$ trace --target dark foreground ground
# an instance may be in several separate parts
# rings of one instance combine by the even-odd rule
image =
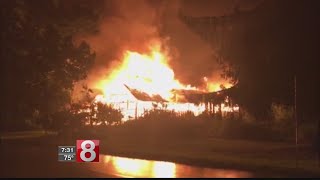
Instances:
[[[107,147],[101,147],[101,152],[103,153],[127,157],[144,159],[168,161],[201,167],[234,169],[252,172],[259,177],[320,177],[320,171],[316,164],[310,160],[298,159],[298,167],[295,166],[295,158],[294,153],[286,151],[290,151],[285,148],[277,150],[266,152],[248,153],[254,151],[253,147],[250,151],[244,150],[245,148],[236,150],[224,149],[209,149],[206,153],[202,150],[197,150],[183,149],[183,146],[178,148],[168,146],[166,147],[158,147],[160,146],[151,147],[141,141],[139,143],[135,141],[127,142],[130,140],[126,139],[119,142],[104,141],[106,142]],[[215,139],[208,143],[209,147],[213,145],[218,145],[222,143],[226,143],[227,147],[233,149],[229,143],[233,141]],[[276,152],[280,154],[275,155],[275,157],[269,157]],[[280,157],[281,154],[287,157]],[[242,144],[247,144],[244,142],[239,142]],[[180,141],[177,145],[178,147],[181,142]],[[236,144],[234,148],[238,148]],[[113,147],[108,147],[109,144]],[[195,148],[196,145],[191,147]],[[302,150],[304,147],[300,147]],[[279,160],[276,159],[278,156]]]
[[[255,177],[252,173],[248,172],[231,169],[221,169],[217,168],[213,169],[178,164],[170,162],[156,161],[152,161],[140,159],[136,159],[114,156],[100,154],[100,161],[97,163],[62,163],[57,162],[57,146],[66,141],[62,142],[55,136],[40,136],[38,137],[24,137],[7,139],[1,143],[1,170],[0,177],[15,177],[19,178],[23,177],[36,178],[65,178],[102,177],[106,178],[115,177]],[[71,141],[69,145],[74,145]]]
[[[103,153],[122,156],[154,160],[161,160],[204,167],[219,168],[227,168],[250,171],[258,174],[262,174],[271,177],[279,175],[289,177],[320,177],[320,168],[316,160],[317,156],[310,144],[299,144],[297,154],[294,142],[267,141],[259,140],[232,139],[218,138],[210,135],[211,125],[195,121],[185,121],[181,122],[177,121],[139,121],[116,127],[112,127],[92,128],[82,135],[82,138],[91,138],[100,139],[101,143],[100,150]]]
[[[115,175],[109,174],[100,174],[96,172],[88,170],[85,164],[77,163],[65,163],[57,161],[57,149],[56,138],[53,136],[49,137],[42,137],[19,139],[2,140],[1,145],[1,166],[0,177],[4,178],[6,177],[15,178],[13,177],[22,178],[22,177],[29,178],[55,178],[88,177],[116,177]]]
[[[165,138],[163,134],[160,138],[152,132],[149,136],[135,132],[135,136],[127,129],[120,128],[112,129],[107,129],[91,130],[83,133],[77,137],[59,137],[54,135],[31,138],[6,139],[1,142],[1,169],[0,177],[123,177],[111,170],[98,172],[93,170],[97,169],[101,165],[95,164],[96,168],[88,167],[87,163],[62,163],[57,161],[57,145],[75,145],[76,139],[100,139],[100,153],[126,157],[174,162],[202,167],[217,168],[222,168],[247,171],[255,177],[320,177],[320,172],[315,160],[314,154],[309,152],[308,146],[301,145],[299,148],[298,168],[295,167],[295,149],[291,144],[283,143],[259,142],[240,140],[229,140],[210,138],[199,140],[199,138],[181,138],[174,136]],[[124,162],[126,167],[131,165]]]

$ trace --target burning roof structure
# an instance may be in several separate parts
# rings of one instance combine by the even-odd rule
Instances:
[[[101,90],[102,94],[98,95],[95,100],[101,102],[113,105],[114,108],[119,109],[126,119],[131,119],[131,117],[136,117],[143,116],[144,112],[155,108],[154,104],[157,103],[157,107],[179,113],[188,112],[193,112],[196,116],[207,110],[209,112],[214,112],[214,107],[224,102],[229,94],[232,93],[232,85],[226,81],[215,81],[212,79],[204,77],[203,86],[195,87],[182,83],[176,78],[173,69],[169,66],[170,56],[163,50],[161,41],[150,42],[148,51],[142,53],[128,50],[124,52],[123,57],[120,58],[118,63],[108,72],[108,76],[106,76],[96,83],[95,88]],[[222,86],[227,88],[222,88]]]
[[[233,86],[233,87],[215,92],[204,92],[193,90],[173,90],[173,94],[176,96],[180,96],[179,100],[175,101],[177,103],[194,103],[192,104],[208,103],[219,104],[225,101],[226,97],[234,97],[235,95],[235,90],[236,86]],[[168,101],[164,99],[159,95],[150,95],[144,92],[131,88],[126,85],[125,86],[136,99],[142,101],[163,102],[168,102]]]
[[[135,89],[128,87],[130,86],[124,85],[137,100],[144,101],[161,102],[168,102],[168,101],[164,99],[159,95],[158,94],[156,95],[150,95],[147,93],[140,91],[136,89]]]

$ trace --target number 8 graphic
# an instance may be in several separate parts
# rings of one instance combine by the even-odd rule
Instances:
[[[94,151],[95,145],[93,141],[89,140],[86,140],[81,143],[81,148],[82,150],[80,154],[80,158],[84,161],[86,162],[90,162],[94,160],[96,157],[96,152]],[[90,153],[90,157],[88,159],[85,155],[85,153]],[[90,146],[90,148],[87,148],[86,145],[89,144]]]

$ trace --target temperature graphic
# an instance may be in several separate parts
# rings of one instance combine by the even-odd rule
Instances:
[[[58,149],[58,161],[65,162],[75,162],[76,158],[76,147],[74,146],[59,146]]]
[[[74,155],[63,155],[64,157],[64,161],[70,161],[74,159]]]

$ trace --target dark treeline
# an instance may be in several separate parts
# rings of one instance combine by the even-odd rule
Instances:
[[[39,123],[45,125],[52,114],[64,108],[66,104],[70,103],[70,94],[76,81],[84,79],[93,63],[95,58],[95,54],[85,42],[75,45],[73,42],[73,35],[82,31],[94,30],[97,24],[101,10],[103,10],[104,2],[95,0],[91,1],[73,0],[64,1],[56,0],[5,0],[1,2],[1,51],[2,56],[1,61],[2,82],[4,93],[2,97],[3,106],[1,110],[1,126],[2,130],[16,130],[24,128],[27,121],[36,118]]]
[[[283,0],[264,0],[255,10],[244,11],[235,8],[235,13],[229,16],[219,17],[202,17],[198,18],[184,17],[185,22],[196,32],[214,47],[219,57],[219,61],[225,65],[225,77],[231,77],[238,85],[238,94],[235,98],[241,106],[249,110],[256,118],[261,120],[270,118],[270,108],[272,103],[280,103],[294,107],[295,93],[294,79],[296,78],[297,115],[300,121],[318,120],[319,116],[319,86],[320,82],[319,67],[320,18],[320,3],[316,0],[301,0],[297,1]],[[221,32],[211,30],[219,26],[222,28]],[[209,39],[210,35],[219,37],[215,39]]]

